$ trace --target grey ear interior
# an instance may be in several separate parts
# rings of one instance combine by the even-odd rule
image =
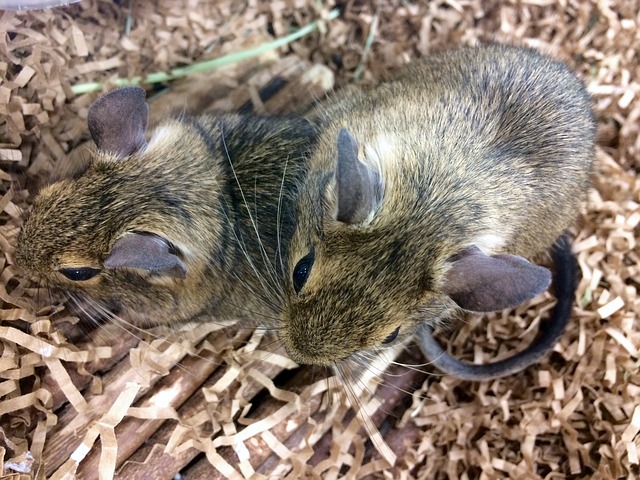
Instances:
[[[501,254],[489,256],[476,247],[469,247],[457,255],[445,277],[443,290],[451,299],[463,309],[478,312],[496,311],[514,307],[532,298],[546,290],[551,282],[551,274],[548,269],[533,264],[522,257],[508,254]]]
[[[349,224],[359,224],[366,221],[372,211],[376,209],[380,201],[382,192],[382,184],[380,175],[358,159],[358,143],[347,129],[343,128],[339,131],[337,145],[338,153],[336,173],[338,206],[337,220]]]
[[[148,118],[148,107],[145,101],[145,91],[139,87],[124,87],[110,92],[96,100],[91,106],[88,113],[88,126],[93,139],[99,149],[115,154],[120,158],[125,157],[146,146],[145,134]]]
[[[103,263],[104,267],[109,268],[123,267],[141,269],[154,273],[175,278],[185,278],[187,269],[183,262],[171,250],[169,244],[166,240],[154,234],[142,233],[129,233],[117,240],[108,256]]]

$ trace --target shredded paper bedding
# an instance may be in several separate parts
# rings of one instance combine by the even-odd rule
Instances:
[[[206,478],[351,478],[482,479],[639,478],[640,415],[639,226],[640,220],[640,2],[636,0],[403,1],[343,2],[339,12],[312,0],[229,2],[212,0],[156,1],[85,0],[64,8],[0,13],[0,479]],[[356,389],[345,388],[325,369],[296,366],[269,335],[237,325],[214,324],[141,330],[119,323],[96,324],[74,317],[62,298],[21,275],[12,263],[16,237],[34,196],[65,163],[78,160],[88,138],[86,117],[89,104],[121,79],[162,73],[266,45],[313,23],[309,33],[287,44],[213,70],[162,81],[163,94],[154,96],[160,85],[148,86],[152,124],[173,111],[236,110],[251,101],[255,111],[281,113],[299,110],[333,90],[352,83],[364,87],[381,81],[403,64],[439,48],[490,41],[530,45],[564,60],[587,83],[599,123],[596,168],[591,189],[574,236],[581,275],[572,320],[558,345],[540,364],[516,375],[489,382],[466,382],[429,370],[415,345],[397,351],[395,363],[373,364]],[[511,312],[471,317],[439,337],[457,357],[480,362],[503,357],[529,343],[555,300],[546,293]],[[287,81],[274,97],[262,102],[258,92],[276,77]]]

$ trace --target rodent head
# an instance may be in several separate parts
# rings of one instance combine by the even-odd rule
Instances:
[[[318,155],[333,155],[335,168],[311,174],[301,194],[297,230],[292,242],[289,266],[292,276],[279,334],[290,356],[300,363],[332,365],[343,360],[366,361],[368,354],[380,352],[391,343],[409,340],[422,322],[439,323],[460,308],[473,311],[493,311],[517,305],[545,290],[550,284],[550,271],[512,254],[487,255],[475,245],[461,245],[459,237],[443,235],[448,219],[441,216],[424,215],[424,208],[418,209],[422,218],[416,216],[414,207],[421,200],[409,186],[397,187],[400,180],[360,161],[357,140],[345,129],[340,129],[336,148],[327,148]]]
[[[215,223],[211,225],[210,239],[195,233],[198,203],[190,192],[175,191],[187,178],[176,184],[174,180],[187,173],[180,172],[180,164],[192,161],[191,155],[171,145],[180,135],[196,149],[198,142],[186,132],[174,132],[174,138],[157,140],[148,146],[145,140],[148,108],[144,100],[144,91],[136,86],[113,91],[97,100],[90,109],[88,117],[89,128],[97,147],[85,171],[75,178],[62,180],[44,189],[36,198],[31,212],[20,233],[15,254],[15,262],[20,269],[50,286],[87,295],[103,304],[96,308],[126,309],[135,321],[137,312],[163,323],[166,313],[171,312],[171,319],[188,318],[198,312],[205,300],[198,297],[196,285],[202,280],[202,268],[198,258],[205,245],[211,243],[216,233]]]

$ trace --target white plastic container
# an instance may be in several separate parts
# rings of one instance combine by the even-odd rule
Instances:
[[[66,5],[79,2],[81,0],[8,0],[0,0],[0,10],[31,10],[48,8]]]

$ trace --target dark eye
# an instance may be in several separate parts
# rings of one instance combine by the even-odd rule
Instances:
[[[382,344],[388,344],[395,340],[396,338],[399,333],[400,327],[397,327],[395,330],[382,341]]]
[[[99,274],[101,270],[93,268],[87,267],[83,267],[79,268],[63,268],[58,271],[69,279],[75,281],[82,281],[90,279]]]
[[[295,267],[293,273],[293,282],[296,293],[299,293],[305,284],[310,273],[315,259],[313,248],[309,253],[298,262]]]

